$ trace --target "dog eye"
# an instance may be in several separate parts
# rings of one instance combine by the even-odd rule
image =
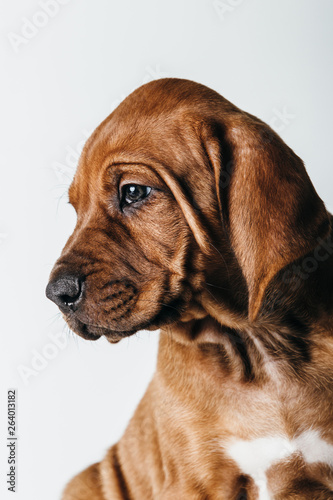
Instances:
[[[122,205],[125,205],[134,203],[142,200],[147,197],[150,193],[152,188],[147,186],[140,185],[134,184],[128,184],[123,186],[121,194],[121,199]]]

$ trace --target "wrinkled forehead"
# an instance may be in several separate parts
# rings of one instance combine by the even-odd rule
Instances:
[[[233,106],[215,92],[199,84],[188,81],[173,79],[163,79],[146,84],[135,91],[122,102],[98,127],[88,140],[82,153],[74,180],[70,190],[72,196],[79,196],[82,191],[86,196],[90,187],[99,182],[107,168],[117,163],[127,163],[147,165],[164,165],[179,181],[190,175],[194,180],[205,155],[200,135],[201,125],[216,116],[219,110],[223,109],[226,116],[231,113]]]
[[[127,97],[101,124],[87,141],[82,160],[82,167],[90,161],[100,165],[104,156],[111,153],[117,154],[126,152],[135,154],[144,153],[172,153],[170,146],[180,147],[186,145],[193,137],[196,126],[205,119],[216,115],[221,106],[225,107],[231,105],[214,91],[194,82],[174,79],[161,79],[142,86]]]
[[[189,120],[190,116],[182,111],[171,111],[157,116],[145,115],[137,116],[137,110],[130,115],[123,116],[118,113],[113,113],[99,126],[88,140],[83,150],[73,182],[70,188],[71,198],[79,197],[81,192],[87,195],[91,187],[101,182],[106,170],[120,164],[146,165],[150,167],[161,164],[165,166],[177,176],[181,175],[185,163],[192,163],[191,158],[196,153],[195,142],[200,146],[200,141],[194,138],[195,133]]]

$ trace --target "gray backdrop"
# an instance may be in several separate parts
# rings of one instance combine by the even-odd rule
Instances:
[[[63,0],[3,0],[1,20],[1,144],[0,222],[1,386],[0,399],[1,473],[8,471],[6,442],[6,390],[12,386],[18,390],[18,500],[57,500],[67,480],[80,469],[101,458],[108,446],[119,438],[144,391],[154,369],[158,334],[144,332],[113,346],[102,340],[92,344],[69,334],[55,305],[45,299],[44,290],[51,269],[75,223],[74,211],[67,203],[67,190],[82,146],[87,136],[132,89],[147,81],[165,76],[189,78],[210,86],[240,107],[270,123],[305,162],[317,190],[328,206],[333,206],[332,181],[332,103],[333,2],[329,0],[223,0],[140,0],[113,1]],[[0,498],[12,499],[1,474]]]

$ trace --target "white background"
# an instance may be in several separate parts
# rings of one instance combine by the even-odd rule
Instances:
[[[45,298],[44,291],[50,271],[74,225],[74,211],[67,203],[67,189],[77,161],[77,155],[88,133],[99,124],[130,91],[144,82],[164,76],[188,78],[210,86],[240,107],[270,123],[305,162],[317,190],[328,206],[333,206],[332,180],[333,1],[327,0],[226,0],[219,3],[212,0],[116,0],[64,0],[52,17],[44,14],[38,0],[1,0],[1,104],[0,263],[1,344],[0,495],[4,499],[33,500],[58,500],[63,486],[72,475],[102,457],[108,447],[120,437],[154,370],[158,335],[144,332],[113,346],[103,340],[93,343],[81,340],[68,332],[55,306]],[[18,490],[15,495],[6,491],[5,474],[8,470],[6,443],[6,390],[11,387],[18,389]],[[63,333],[60,347],[50,338]],[[27,20],[43,26],[28,29]]]

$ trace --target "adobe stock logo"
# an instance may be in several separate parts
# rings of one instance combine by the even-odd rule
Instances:
[[[68,4],[71,0],[40,0],[39,3],[40,10],[35,11],[30,20],[26,17],[21,18],[22,24],[21,22],[20,33],[10,32],[7,35],[14,52],[18,53],[20,49],[28,44],[33,39],[37,36],[41,29],[42,29],[48,24],[51,19],[56,17],[60,11],[61,6]]]
[[[244,0],[214,0],[213,2],[213,6],[219,18],[223,21],[225,20],[226,16],[227,16],[231,13],[233,13],[242,3],[243,5]]]
[[[64,332],[60,332],[52,333],[48,333],[49,342],[39,349],[31,349],[31,357],[28,364],[19,364],[17,367],[17,371],[25,385],[29,385],[29,383],[48,367],[50,362],[56,358],[57,358],[61,351],[65,350],[68,345],[68,335]]]
[[[85,129],[81,132],[81,137],[77,143],[74,147],[67,145],[66,150],[66,156],[62,162],[56,161],[52,163],[52,168],[59,182],[68,186],[72,180],[82,151],[86,141],[92,133],[93,129],[89,131]]]

